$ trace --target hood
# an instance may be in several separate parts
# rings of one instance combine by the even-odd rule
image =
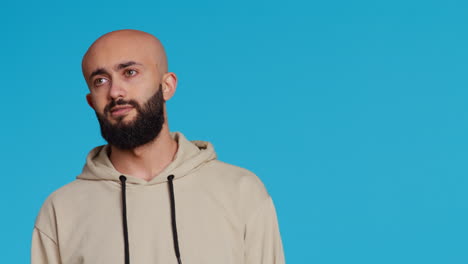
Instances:
[[[148,185],[157,184],[168,181],[167,176],[171,174],[177,179],[183,177],[200,166],[212,160],[216,159],[216,154],[211,143],[204,141],[188,141],[181,132],[170,132],[171,137],[178,142],[178,148],[175,156],[172,162],[162,171],[149,182],[131,175],[125,175],[127,179],[127,184]],[[102,145],[91,150],[87,156],[85,165],[81,174],[77,176],[77,179],[88,180],[102,180],[120,182],[119,178],[122,174],[115,169],[107,154],[109,145]]]

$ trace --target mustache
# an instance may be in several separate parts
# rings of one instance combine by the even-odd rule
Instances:
[[[134,100],[127,100],[121,99],[119,100],[112,100],[109,104],[105,106],[104,110],[104,114],[107,115],[109,114],[110,110],[111,109],[117,105],[129,105],[133,106],[136,110],[139,110],[140,108],[139,103]]]

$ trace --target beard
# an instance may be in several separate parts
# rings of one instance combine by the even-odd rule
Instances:
[[[130,150],[150,142],[156,138],[159,134],[165,121],[164,114],[164,106],[165,102],[162,91],[162,85],[160,85],[156,93],[147,100],[141,107],[139,103],[134,100],[123,100],[113,101],[104,108],[104,116],[96,111],[96,115],[100,125],[102,137],[110,144],[121,150]],[[122,120],[126,117],[124,116],[119,117],[116,124],[113,124],[105,117],[110,115],[110,109],[117,105],[132,105],[137,112],[136,116],[133,121],[126,123]]]

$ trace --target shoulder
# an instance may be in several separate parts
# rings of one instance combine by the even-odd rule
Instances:
[[[61,201],[65,201],[70,198],[71,198],[77,194],[84,188],[85,188],[85,181],[81,180],[75,180],[57,189],[48,195],[41,208],[41,212],[45,210],[54,210],[54,209]]]
[[[57,208],[56,201],[61,200],[67,200],[63,198],[65,197],[68,189],[73,189],[73,186],[76,184],[74,180],[73,182],[67,184],[59,188],[50,194],[48,196],[43,203],[37,216],[35,222],[35,227],[42,233],[43,233],[52,239],[52,240],[57,241],[56,219],[57,219]]]
[[[249,191],[255,190],[263,195],[268,195],[265,187],[259,176],[258,176],[252,171],[242,167],[231,164],[218,160],[213,160],[205,165],[200,169],[200,173],[210,176],[208,177],[211,181],[222,182],[238,188],[241,191]]]
[[[48,204],[55,205],[59,204],[63,201],[65,201],[69,199],[72,199],[81,194],[82,194],[83,190],[88,189],[92,186],[91,181],[76,179],[75,180],[57,189],[49,195],[44,204]]]
[[[203,179],[199,183],[203,185],[203,188],[208,189],[209,192],[221,192],[228,196],[241,208],[245,215],[248,215],[266,201],[270,196],[265,186],[260,177],[250,170],[218,160],[214,160],[204,165],[197,173],[199,178]]]
[[[81,197],[87,196],[85,190],[89,188],[87,181],[81,180],[75,180],[59,188],[53,192],[45,199],[37,216],[35,222],[35,227],[50,237],[55,238],[56,236],[56,226],[57,218],[59,218],[59,214],[63,211],[63,208],[73,208],[73,204]]]

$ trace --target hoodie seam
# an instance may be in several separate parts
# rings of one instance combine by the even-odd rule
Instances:
[[[35,227],[37,231],[43,235],[53,242],[56,245],[58,245],[56,241],[49,235],[44,232],[36,225],[33,227]]]

